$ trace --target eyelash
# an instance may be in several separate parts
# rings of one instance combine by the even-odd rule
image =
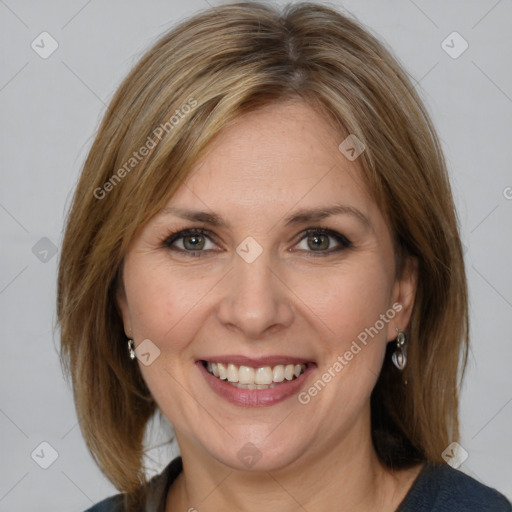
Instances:
[[[333,238],[339,243],[340,247],[323,251],[306,251],[304,252],[312,253],[313,257],[324,257],[353,247],[352,242],[345,236],[337,232],[327,228],[318,227],[308,229],[303,232],[297,244],[301,242],[310,235],[325,235]],[[167,248],[174,251],[182,253],[192,257],[200,257],[209,250],[191,251],[172,247],[173,243],[187,236],[192,236],[197,235],[204,236],[213,242],[215,237],[210,231],[200,228],[191,228],[172,233],[166,236],[162,242],[163,247]]]

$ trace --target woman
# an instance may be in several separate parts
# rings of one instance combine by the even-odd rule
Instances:
[[[467,287],[456,215],[444,159],[431,122],[405,73],[386,49],[356,22],[328,8],[308,3],[291,5],[282,12],[253,1],[213,8],[179,25],[159,41],[135,67],[117,91],[86,160],[68,220],[59,271],[58,306],[63,361],[71,375],[80,427],[97,464],[122,493],[93,506],[91,511],[341,510],[366,511],[512,510],[505,497],[445,464],[443,454],[458,438],[458,386],[466,358],[468,338]],[[143,467],[145,427],[157,410],[173,425],[181,455],[148,484]]]

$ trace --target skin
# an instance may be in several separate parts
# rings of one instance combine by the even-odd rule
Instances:
[[[214,212],[230,223],[227,228],[182,219],[168,212],[156,215],[142,228],[129,247],[123,270],[124,290],[118,295],[126,332],[137,344],[149,338],[161,352],[149,367],[137,360],[143,376],[158,405],[174,427],[185,469],[169,491],[166,510],[261,510],[262,504],[267,511],[299,510],[392,511],[400,504],[421,467],[391,473],[379,463],[372,444],[370,429],[370,395],[383,362],[386,346],[409,321],[416,288],[417,269],[411,260],[401,278],[395,280],[395,263],[390,231],[382,214],[366,190],[357,161],[351,162],[337,149],[343,139],[307,104],[297,101],[268,106],[244,116],[218,136],[167,206]],[[303,389],[310,387],[348,349],[359,334],[374,323],[397,302],[403,307],[325,387],[304,406],[294,396],[269,407],[242,407],[229,403],[212,391],[194,362],[224,353],[249,356],[280,355],[303,357],[318,364]],[[369,226],[353,215],[345,214],[287,227],[283,219],[301,209],[324,207],[340,203],[358,209],[371,222]],[[189,228],[203,228],[213,234],[198,238],[203,251],[197,258],[189,254],[193,236],[174,241],[174,251],[162,242],[171,234]],[[353,246],[332,253],[341,244],[329,236],[320,237],[321,250],[303,233],[306,229],[324,227],[348,237]],[[235,252],[238,245],[250,235],[263,249],[257,260],[249,264]],[[255,445],[262,457],[249,469],[236,455],[249,441]]]

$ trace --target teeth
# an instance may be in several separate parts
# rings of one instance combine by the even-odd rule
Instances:
[[[270,389],[275,387],[275,383],[273,383],[269,385],[243,384],[239,383],[232,383],[232,385],[238,388],[254,390],[253,389]]]
[[[226,380],[227,378],[227,376],[226,367],[221,363],[216,364],[219,375],[219,378],[222,380]],[[213,368],[215,364],[216,363],[212,363]]]
[[[222,380],[226,380],[236,387],[247,389],[265,389],[274,387],[274,383],[280,383],[285,380],[289,381],[299,377],[306,369],[306,364],[297,364],[277,365],[273,367],[268,366],[256,368],[243,365],[239,366],[231,363],[228,364],[208,362],[206,366],[207,371]]]
[[[241,384],[254,384],[255,382],[255,372],[254,368],[246,366],[240,366],[238,373],[238,382]]]
[[[238,371],[235,365],[233,364],[228,364],[227,371],[227,380],[230,382],[238,382]]]
[[[292,380],[294,375],[294,365],[289,364],[289,365],[286,366],[284,372],[284,376],[286,380]]]
[[[256,370],[254,379],[254,383],[262,385],[263,384],[268,385],[272,383],[273,377],[273,373],[272,368],[271,368],[267,366],[265,367],[261,367]]]
[[[283,382],[284,380],[284,366],[282,365],[276,365],[273,370],[273,381],[276,382]]]

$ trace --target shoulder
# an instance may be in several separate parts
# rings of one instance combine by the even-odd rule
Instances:
[[[446,507],[451,507],[450,510],[456,510],[454,506],[458,506],[460,510],[492,510],[498,512],[512,512],[512,506],[508,500],[498,491],[479,482],[473,478],[458,470],[454,469],[448,465],[441,465],[437,471],[435,478],[439,479],[440,486],[439,490],[438,501]]]
[[[85,512],[124,512],[124,494],[118,494],[107,498],[87,509]]]
[[[178,456],[170,462],[166,468],[159,474],[154,476],[147,484],[146,505],[145,510],[152,512],[159,512],[165,510],[165,503],[167,491],[182,470],[182,458]],[[126,494],[121,493],[107,498],[87,509],[85,512],[126,512],[125,501]]]
[[[446,464],[426,464],[421,471],[404,499],[397,512],[421,511],[430,512],[475,512],[492,510],[494,512],[512,512],[512,506],[505,496],[494,489],[479,482],[461,471],[457,470]]]

